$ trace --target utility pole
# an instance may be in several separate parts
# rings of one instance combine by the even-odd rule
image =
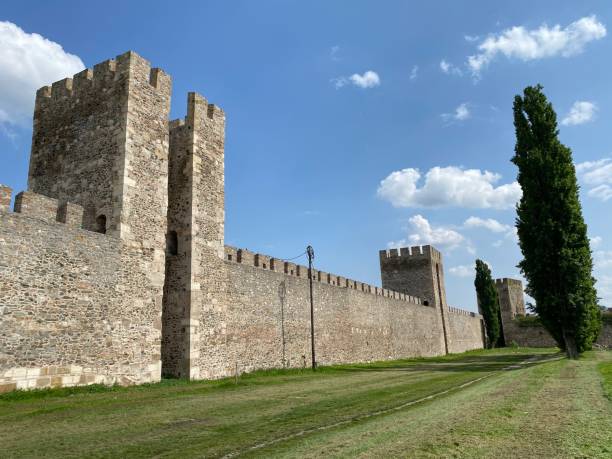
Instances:
[[[313,290],[313,283],[312,262],[314,258],[314,251],[311,245],[307,245],[306,252],[308,257],[309,267],[309,277],[310,299],[310,307],[311,329],[311,344],[312,366],[312,370],[315,371],[316,369],[315,346],[314,325],[314,313]]]

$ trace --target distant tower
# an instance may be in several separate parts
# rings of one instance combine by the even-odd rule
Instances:
[[[525,306],[522,282],[519,280],[508,278],[495,279],[495,283],[499,300],[503,334],[507,344],[509,339],[508,333],[510,330],[510,325],[517,316],[525,316]]]
[[[442,258],[441,252],[429,245],[406,248],[385,250],[380,250],[380,261],[382,284],[383,288],[419,297],[428,305],[435,308],[439,311],[444,335],[444,347],[448,354],[448,309],[446,298]]]

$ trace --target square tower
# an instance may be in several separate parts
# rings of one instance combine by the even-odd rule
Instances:
[[[187,101],[187,115],[184,119],[171,121],[170,126],[169,200],[167,219],[168,225],[168,245],[162,319],[163,325],[162,366],[165,375],[195,379],[214,375],[207,353],[200,350],[206,343],[199,338],[204,335],[209,344],[217,339],[223,341],[224,305],[222,301],[224,294],[224,149],[225,115],[221,108],[208,102],[199,94],[190,92]]]
[[[440,316],[443,330],[446,353],[448,353],[448,308],[446,300],[442,255],[438,250],[428,244],[424,246],[407,247],[398,249],[382,250],[379,253],[382,283],[383,288],[414,296],[420,297],[425,305],[433,307],[440,311]]]
[[[70,202],[84,207],[83,228],[115,235],[125,240],[139,241],[145,245],[163,247],[166,221],[168,157],[168,118],[170,106],[171,80],[162,70],[151,67],[147,60],[130,51],[65,79],[39,89],[36,96],[28,186],[31,191],[59,200],[60,204]]]
[[[520,280],[508,278],[501,278],[495,280],[500,306],[500,310],[503,322],[515,319],[518,316],[525,316],[525,306],[522,282]]]

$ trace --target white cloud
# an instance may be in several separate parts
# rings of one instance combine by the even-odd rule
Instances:
[[[443,247],[449,250],[455,249],[466,242],[464,237],[458,232],[451,228],[440,226],[432,226],[428,220],[421,215],[418,214],[413,216],[409,219],[410,229],[407,239],[403,239],[387,244],[390,248],[411,246],[416,245],[433,245],[439,247]]]
[[[35,33],[27,33],[13,23],[5,21],[0,23],[0,125],[18,125],[25,126],[31,121],[36,89],[66,77],[70,77],[84,68],[84,64],[78,56],[65,52],[62,46]]]
[[[414,80],[418,77],[418,73],[419,67],[418,65],[414,65],[411,71],[410,76],[410,80]]]
[[[378,74],[373,71],[369,70],[361,75],[357,74],[353,74],[350,78],[351,82],[355,85],[362,88],[370,88],[375,87],[380,85],[380,79]]]
[[[425,174],[424,184],[419,188],[418,183],[422,175],[418,169],[409,168],[393,172],[380,182],[377,194],[380,198],[387,200],[395,207],[418,207],[433,208],[446,207],[489,208],[502,209],[513,208],[516,202],[520,199],[521,191],[519,184],[515,182],[498,186],[494,186],[502,177],[498,174],[477,169],[466,169],[451,166],[447,167],[434,167]]]
[[[466,278],[475,276],[475,267],[472,265],[459,265],[449,268],[449,273],[454,276],[459,277]]]
[[[356,73],[348,77],[341,77],[335,78],[331,80],[335,87],[339,89],[349,84],[352,84],[358,87],[365,89],[372,88],[380,85],[381,81],[379,75],[373,71],[369,70],[360,75]]]
[[[576,101],[571,108],[569,113],[565,116],[561,122],[561,124],[566,125],[578,125],[586,123],[594,119],[597,111],[597,107],[595,103],[587,101]]]
[[[462,103],[455,109],[454,113],[446,113],[441,115],[444,120],[447,121],[453,120],[456,121],[463,121],[471,117],[471,113],[467,103]]]
[[[495,233],[503,233],[511,231],[513,227],[503,224],[496,220],[491,218],[483,219],[478,217],[472,216],[464,221],[464,227],[469,228],[484,228]]]
[[[605,158],[595,161],[589,161],[577,164],[575,168],[580,179],[588,188],[587,195],[605,202],[612,199],[612,158]]]
[[[612,267],[612,251],[597,250],[593,252],[593,257],[594,265],[596,269],[604,269]]]
[[[592,249],[596,248],[600,246],[602,241],[602,237],[598,236],[595,236],[590,238],[590,246]]]
[[[452,64],[444,59],[442,59],[439,65],[442,72],[446,74],[450,74],[454,75],[461,76],[463,73],[460,68],[457,67]]]
[[[587,43],[605,37],[607,32],[605,27],[594,15],[581,18],[564,28],[559,25],[550,27],[545,24],[536,29],[528,30],[522,26],[515,26],[500,33],[490,35],[478,45],[478,53],[468,57],[467,64],[474,76],[478,77],[483,69],[500,54],[510,58],[516,58],[523,61],[527,61],[558,56],[569,57],[581,53]]]
[[[603,184],[589,190],[587,194],[591,197],[598,199],[605,202],[612,198],[612,187],[609,185]]]

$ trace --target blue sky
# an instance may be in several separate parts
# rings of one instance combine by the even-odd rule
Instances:
[[[227,112],[226,151],[226,243],[283,258],[295,257],[310,243],[315,247],[317,268],[379,285],[378,250],[399,244],[432,243],[444,253],[449,304],[475,311],[472,265],[477,256],[489,262],[496,277],[517,277],[520,254],[513,234],[514,204],[521,190],[515,185],[516,171],[510,160],[514,149],[511,101],[526,85],[542,83],[559,116],[561,140],[573,150],[578,169],[584,213],[593,242],[598,290],[604,304],[612,307],[612,238],[608,232],[612,190],[612,141],[606,128],[612,123],[611,59],[612,5],[605,1],[425,2],[309,2],[287,1],[181,2],[181,7],[165,2],[19,2],[2,5],[0,18],[0,108],[0,182],[19,190],[25,189],[31,132],[31,106],[35,89],[131,48],[173,76],[172,118],[184,116],[187,91],[195,90]]]

